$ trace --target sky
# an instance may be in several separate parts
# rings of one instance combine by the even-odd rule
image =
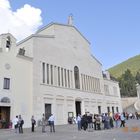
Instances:
[[[68,16],[72,13],[74,21],[74,26],[83,34],[86,39],[90,42],[91,52],[102,64],[104,70],[116,65],[136,55],[139,55],[140,49],[140,0],[0,0],[0,34],[8,32],[12,33],[16,37],[18,41],[34,33],[41,27],[45,26],[51,22],[55,22],[65,24],[67,24]]]

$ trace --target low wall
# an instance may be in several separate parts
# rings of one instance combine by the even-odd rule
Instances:
[[[135,113],[136,111],[135,107],[134,106],[135,102],[139,99],[136,97],[129,97],[125,98],[121,98],[122,105],[123,111],[130,113],[131,111],[131,113]]]

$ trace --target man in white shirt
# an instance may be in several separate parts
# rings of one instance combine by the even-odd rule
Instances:
[[[13,120],[12,122],[15,129],[15,133],[18,133],[18,116],[16,116]]]
[[[52,129],[54,133],[55,131],[54,123],[55,119],[55,118],[53,114],[52,113],[48,120],[50,127],[50,132],[52,132]]]

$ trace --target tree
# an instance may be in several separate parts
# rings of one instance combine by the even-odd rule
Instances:
[[[134,77],[129,69],[127,69],[124,74],[123,73],[119,79],[118,78],[120,87],[121,91],[120,89],[121,95],[123,97],[133,97],[137,95],[136,86],[136,82],[135,77]]]
[[[140,73],[138,71],[135,78],[137,83],[140,84]]]

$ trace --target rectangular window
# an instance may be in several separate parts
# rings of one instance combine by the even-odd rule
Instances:
[[[67,87],[67,80],[66,69],[64,69],[65,81],[65,87]]]
[[[61,68],[61,74],[62,82],[62,86],[64,86],[63,75],[63,68]]]
[[[45,63],[43,61],[42,66],[42,82],[45,83]]]
[[[51,85],[53,85],[53,66],[51,64]]]
[[[68,80],[68,86],[70,89],[70,74],[69,70],[67,70]]]
[[[100,91],[100,81],[101,80],[97,79],[98,85],[97,83],[98,91],[99,93]],[[109,90],[108,91],[109,93]]]
[[[92,93],[94,90],[94,88],[93,83],[94,85],[93,81],[93,77],[91,77],[91,81]]]
[[[84,90],[84,86],[83,88],[84,85],[83,80],[83,74],[81,74],[81,78],[82,84],[82,90]]]
[[[10,89],[10,78],[4,78],[4,83],[3,88],[6,89]]]
[[[83,75],[84,79],[84,90],[86,90],[86,77],[87,76]]]
[[[118,96],[117,89],[117,87],[113,87],[114,95],[117,96]]]
[[[95,86],[95,78],[93,76],[93,87],[94,93],[96,91]]]
[[[87,79],[87,75],[85,75],[85,81],[86,85],[85,83],[86,87],[86,90],[88,90],[88,87],[87,82],[88,84]]]
[[[58,67],[58,84],[60,87],[60,67]]]
[[[105,95],[109,95],[109,86],[108,85],[104,85],[104,87]]]
[[[49,64],[47,64],[47,84],[49,84]]]

